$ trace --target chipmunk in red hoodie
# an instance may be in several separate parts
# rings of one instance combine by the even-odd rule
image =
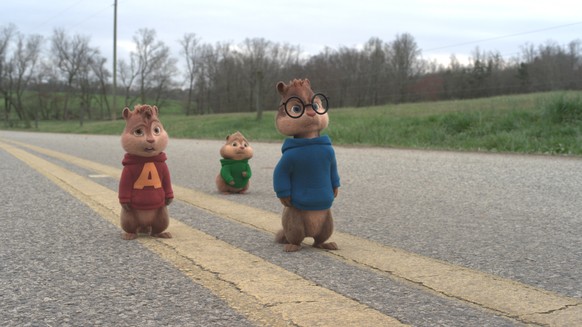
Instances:
[[[127,106],[122,113],[126,123],[121,139],[121,143],[126,153],[122,162],[124,166],[119,185],[119,200],[122,207],[121,214],[121,226],[124,231],[122,238],[128,240],[135,239],[139,233],[146,233],[156,237],[171,238],[171,234],[165,231],[169,224],[169,219],[167,207],[173,200],[173,193],[169,171],[165,162],[167,158],[164,151],[167,146],[169,138],[158,117],[158,110],[157,106],[137,105],[132,112]]]

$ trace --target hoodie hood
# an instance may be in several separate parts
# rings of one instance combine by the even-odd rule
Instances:
[[[220,159],[222,166],[234,164],[241,163],[248,163],[248,160],[250,159],[243,159],[239,160],[231,159]]]
[[[331,146],[331,140],[328,135],[324,135],[319,137],[313,138],[286,138],[282,146],[282,153],[290,149],[307,146],[314,145],[327,145]]]
[[[162,152],[156,156],[152,157],[147,157],[139,156],[127,153],[125,155],[122,161],[123,166],[130,165],[147,163],[148,162],[165,162],[167,159],[166,153]]]

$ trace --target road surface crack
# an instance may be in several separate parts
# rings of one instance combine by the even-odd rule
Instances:
[[[550,310],[543,312],[537,312],[537,314],[543,315],[547,315],[562,311],[566,310],[570,308],[576,307],[582,305],[582,303],[578,303],[574,304],[568,304],[562,307],[555,309]]]

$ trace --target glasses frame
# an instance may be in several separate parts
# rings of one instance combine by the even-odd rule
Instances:
[[[322,93],[315,93],[311,99],[311,103],[305,104],[301,98],[297,96],[293,96],[289,97],[286,101],[281,104],[280,107],[283,106],[287,115],[292,118],[297,119],[301,117],[306,112],[306,107],[311,106],[313,110],[316,114],[323,115],[329,110],[329,102],[327,97]],[[301,106],[301,113],[297,114],[290,114],[289,108],[290,109],[294,107],[288,108],[287,105],[290,101],[295,99],[298,100]],[[322,101],[321,105],[324,109],[321,111],[316,110],[313,108],[314,100],[319,96]]]

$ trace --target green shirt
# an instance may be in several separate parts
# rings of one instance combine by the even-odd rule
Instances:
[[[248,163],[248,159],[239,160],[227,159],[222,159],[220,160],[222,167],[220,173],[226,184],[231,186],[235,188],[241,188],[245,187],[252,174],[250,166]],[[246,172],[246,176],[243,177],[243,172]],[[229,184],[232,181],[234,181],[234,185]]]

